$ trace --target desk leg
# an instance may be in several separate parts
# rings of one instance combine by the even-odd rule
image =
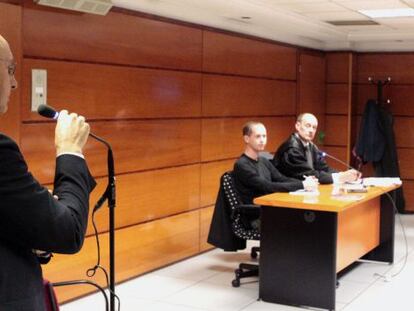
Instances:
[[[395,218],[395,212],[392,204],[385,194],[381,196],[380,227],[380,245],[363,257],[363,259],[372,260],[383,262],[393,263],[394,259],[394,252]]]
[[[261,240],[259,296],[263,301],[292,305],[300,305],[335,310],[336,270],[337,213],[310,211],[300,209],[282,208],[262,206],[261,219]]]

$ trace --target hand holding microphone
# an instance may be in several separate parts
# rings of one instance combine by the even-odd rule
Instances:
[[[59,114],[55,131],[55,142],[56,150],[57,154],[68,153],[66,152],[78,153],[82,154],[82,150],[87,141],[90,130],[89,124],[85,122],[85,118],[83,116],[79,116],[75,113],[68,114],[67,110],[62,110]]]
[[[82,150],[87,141],[90,130],[89,124],[85,122],[85,118],[74,113],[69,114],[67,110],[63,110],[58,113],[52,107],[44,105],[40,105],[38,109],[38,113],[46,118],[57,119],[57,124],[55,130],[55,143],[57,155],[64,153],[75,153],[82,154]]]

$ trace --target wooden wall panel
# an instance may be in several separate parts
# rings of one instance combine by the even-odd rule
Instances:
[[[330,155],[346,163],[347,163],[348,160],[347,149],[346,147],[340,147],[324,146],[320,148],[322,149],[323,147],[323,151],[327,152]],[[338,162],[326,156],[326,160],[329,166],[339,171],[344,171],[348,169],[345,165]]]
[[[326,84],[326,114],[348,114],[349,95],[348,97],[349,86],[346,84]]]
[[[234,74],[292,80],[296,80],[296,49],[294,48],[268,43],[240,37],[217,33],[204,31],[203,40],[203,70],[208,72]]]
[[[383,99],[391,99],[391,104],[387,106],[394,115],[414,116],[414,98],[412,95],[414,91],[414,85],[397,85],[391,84],[383,87]],[[377,99],[377,90],[375,86],[371,85],[359,85],[358,90],[358,113],[362,114],[366,103],[368,99]]]
[[[236,159],[231,159],[233,160],[218,161],[206,163],[201,164],[201,179],[200,202],[200,206],[202,207],[214,204],[216,199],[219,187],[221,175],[225,172],[233,169],[233,166]],[[244,151],[240,151],[240,155],[241,153]]]
[[[405,147],[414,148],[414,118],[404,117],[395,117],[394,120],[394,130],[396,141],[397,146],[400,147]]]
[[[204,208],[200,210],[200,251],[205,251],[210,249],[214,247],[211,244],[207,243],[207,239],[209,231],[214,208],[213,206],[209,206],[211,207]]]
[[[414,98],[412,95],[414,92],[414,85],[395,85],[391,84],[388,88],[384,86],[384,89],[387,89],[385,94],[385,98],[391,100],[389,107],[393,114],[396,115],[407,116],[414,117]]]
[[[115,169],[117,174],[121,173],[195,163],[200,162],[200,120],[160,120],[105,122],[95,122],[91,123],[92,130],[95,134],[108,140],[112,145],[116,164]],[[21,146],[30,168],[42,183],[51,183],[54,172],[53,162],[55,157],[54,142],[54,123],[22,124],[22,135]],[[85,147],[85,154],[92,172],[96,176],[104,176],[106,172],[106,150],[91,138]]]
[[[319,124],[319,128],[324,129],[325,99],[326,94],[325,79],[325,59],[323,55],[311,53],[300,53],[300,71],[298,89],[299,87],[299,101],[297,113],[311,112],[318,118]]]
[[[414,179],[414,167],[412,163],[414,158],[414,149],[412,148],[408,149],[402,148],[398,148],[397,152],[398,152],[400,168],[400,172],[401,178],[406,179]]]
[[[202,120],[202,136],[201,157],[202,161],[208,161],[233,158],[240,156],[244,150],[244,143],[242,137],[242,126],[252,118],[224,118],[226,119],[206,119]],[[266,150],[273,153],[279,145],[294,131],[294,127],[295,117],[281,117],[253,118],[255,120],[263,123],[267,129],[267,145]]]
[[[66,60],[75,60],[97,63],[106,63],[147,66],[155,67],[196,70],[201,70],[201,56],[202,30],[165,22],[118,13],[111,12],[105,17],[88,14],[75,14],[69,11],[48,11],[37,6],[37,8],[25,8],[23,16],[24,56]]]
[[[329,145],[340,146],[346,146],[347,144],[348,116],[337,116],[327,115],[325,121],[326,122],[325,126],[325,130],[326,136],[323,144]]]
[[[364,110],[366,103],[368,99],[372,99],[376,100],[377,96],[377,89],[374,85],[368,84],[359,84],[357,90],[357,106],[356,113],[358,114],[362,114]],[[389,89],[390,88],[386,87],[383,90],[383,97],[385,98],[389,98],[388,93]]]
[[[349,53],[328,53],[326,56],[326,81],[329,83],[349,83],[349,67],[350,57]]]
[[[406,83],[414,84],[414,53],[382,53],[368,54],[358,54],[358,83],[366,83],[368,78],[370,76],[376,80],[383,80],[388,77],[392,77],[392,84],[399,83],[408,84]]]
[[[199,236],[200,232],[199,221],[199,211],[195,211],[123,229],[116,231],[116,282],[121,281],[190,256],[199,252]],[[96,262],[96,243],[94,237],[90,237],[85,240],[83,248],[80,253],[73,255],[62,255],[56,254],[50,263],[44,266],[44,274],[46,278],[53,282],[86,278],[85,273],[87,269],[94,266]],[[82,294],[90,292],[95,288],[83,286],[67,286],[56,289],[60,303]],[[102,265],[107,268],[109,260],[108,256],[109,250],[108,234],[100,234]],[[99,273],[97,280],[100,285],[105,285],[102,273]]]
[[[172,71],[134,68],[122,66],[110,66],[69,62],[25,59],[23,75],[23,120],[38,120],[42,118],[35,113],[31,113],[30,109],[31,95],[31,68],[46,69],[48,78],[48,94],[47,103],[58,110],[67,109],[84,115],[89,119],[101,119],[187,117],[195,117],[200,116],[201,106],[201,74]]]
[[[414,211],[414,181],[412,180],[404,180],[403,183],[403,188],[405,200],[406,208],[406,210],[410,211]]]
[[[200,206],[199,202],[200,194],[200,164],[158,170],[154,170],[131,174],[119,175],[116,180],[117,194],[117,200],[115,226],[119,228],[150,221],[162,218],[196,209]],[[109,211],[106,202],[97,213],[95,217],[99,232],[105,232],[109,230],[108,218]],[[107,178],[97,178],[98,185],[91,195],[90,204],[91,210],[106,188],[107,182]],[[93,229],[91,225],[91,220],[89,218],[88,235],[93,233]],[[154,198],[158,199],[154,203]]]
[[[21,78],[21,66],[20,68],[22,51],[21,42],[22,38],[21,34],[22,26],[21,20],[22,12],[21,7],[15,5],[0,3],[0,34],[8,41],[14,57],[18,65],[16,70],[15,77],[19,85]],[[18,88],[17,90],[13,90],[10,97],[8,105],[8,111],[4,114],[0,116],[0,131],[12,138],[17,142],[19,142],[20,136],[20,104],[21,100],[20,89]]]
[[[414,91],[414,85],[394,85],[392,84],[388,87],[384,87],[385,98],[391,100],[389,107],[394,115],[409,116],[414,117],[414,99],[412,95]]]
[[[294,115],[296,107],[296,83],[294,82],[267,80],[263,79],[213,75],[203,75],[203,116],[247,116],[252,115],[256,116],[263,115]]]

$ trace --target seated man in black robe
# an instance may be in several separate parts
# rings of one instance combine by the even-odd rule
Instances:
[[[339,183],[355,181],[360,177],[360,173],[353,169],[341,172],[339,172],[329,167],[317,146],[312,142],[315,136],[317,130],[318,122],[317,118],[313,114],[307,113],[303,113],[298,116],[295,126],[296,132],[289,137],[276,151],[273,161],[274,166],[282,173],[288,176],[300,179],[304,179],[308,176],[315,176],[321,184]]]
[[[259,153],[264,150],[267,140],[266,129],[262,123],[250,121],[243,128],[243,137],[245,144],[245,151],[236,162],[233,169],[235,186],[243,204],[252,204],[254,198],[263,195],[275,192],[287,192],[302,189],[312,190],[317,187],[317,182],[315,178],[311,177],[307,178],[303,181],[285,176],[276,169],[269,160],[263,157],[259,157]]]

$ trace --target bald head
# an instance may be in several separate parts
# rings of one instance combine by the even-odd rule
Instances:
[[[0,58],[2,58],[2,59],[7,57],[12,58],[12,56],[8,42],[6,41],[4,37],[0,35]]]
[[[307,142],[311,142],[314,138],[317,130],[318,122],[317,118],[312,114],[310,113],[303,113],[298,116],[295,126],[297,133],[303,141]]]
[[[300,114],[297,118],[297,122],[301,122],[302,120],[306,122],[306,121],[315,123],[316,121],[316,125],[318,121],[317,120],[316,116],[310,113],[304,113]]]
[[[8,108],[8,103],[10,95],[11,89],[17,88],[17,83],[14,76],[15,63],[13,57],[13,56],[8,43],[3,36],[0,35],[0,115],[6,112]]]

